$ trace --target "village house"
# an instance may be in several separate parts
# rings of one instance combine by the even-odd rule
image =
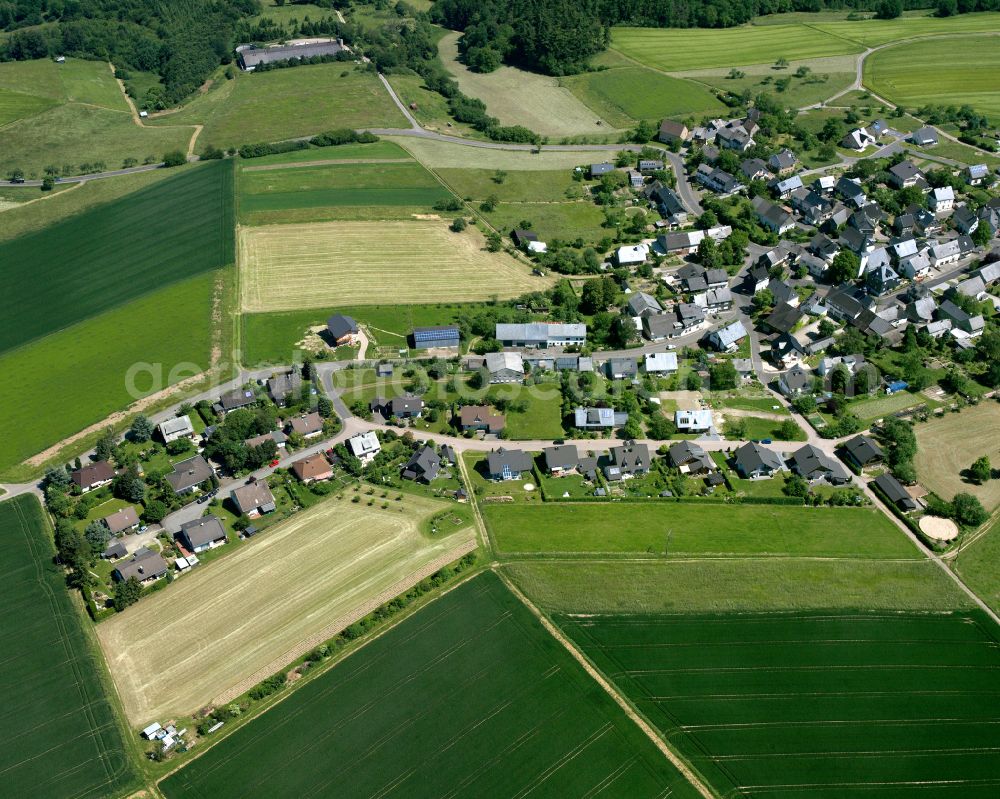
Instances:
[[[779,379],[779,391],[786,397],[793,398],[812,391],[813,381],[813,377],[812,373],[798,364],[782,374]]]
[[[767,328],[776,333],[789,333],[797,325],[804,315],[803,311],[796,306],[784,302],[776,305],[771,312],[766,318],[763,323]]]
[[[485,355],[485,367],[489,374],[489,384],[498,384],[521,383],[524,378],[524,369],[523,358],[519,353],[511,352],[492,352]]]
[[[733,467],[743,479],[753,480],[771,478],[778,472],[784,470],[784,463],[780,455],[756,442],[748,442],[735,450],[733,458]]]
[[[680,198],[674,190],[658,181],[654,182],[646,187],[643,192],[645,197],[650,201],[671,226],[682,226],[687,224],[688,213]]]
[[[909,512],[917,509],[917,504],[904,487],[891,473],[885,472],[872,481],[871,485],[879,490],[887,499],[893,505],[902,512]]]
[[[700,184],[724,197],[729,196],[745,188],[736,177],[721,169],[713,167],[707,164],[700,164],[696,170],[695,177]]]
[[[112,578],[118,582],[125,582],[133,577],[142,585],[147,585],[165,576],[168,570],[166,562],[160,554],[145,547],[137,549],[130,560],[118,564],[112,572]]]
[[[832,458],[813,445],[807,444],[795,452],[789,460],[788,464],[793,472],[810,483],[825,481],[833,485],[843,485],[850,482],[851,478],[847,469],[838,461]]]
[[[276,502],[266,481],[262,480],[256,480],[231,490],[230,498],[240,513],[249,517],[254,518],[266,513],[273,512],[276,508]]]
[[[788,199],[795,191],[802,191],[808,194],[808,191],[804,189],[803,183],[801,179],[797,174],[789,177],[772,181],[771,187],[779,199]]]
[[[852,206],[859,208],[863,206],[867,203],[867,197],[858,179],[841,176],[838,180],[834,188],[834,193],[839,197]]]
[[[702,433],[710,431],[713,426],[713,416],[711,410],[705,409],[695,409],[691,410],[676,410],[674,416],[674,423],[678,431],[682,433]]]
[[[923,172],[910,161],[903,161],[889,169],[889,180],[896,188],[901,189],[917,185],[918,181],[923,181]]]
[[[411,332],[411,338],[414,349],[457,349],[460,345],[460,331],[457,325],[441,325],[437,326],[426,326],[414,328]]]
[[[115,471],[108,461],[96,461],[71,472],[71,482],[80,489],[81,493],[86,493],[97,488],[110,484],[115,476]]]
[[[524,472],[530,473],[532,466],[532,460],[529,454],[520,450],[511,450],[502,448],[491,451],[488,455],[486,461],[486,472],[488,477],[493,480],[502,481],[519,479]]]
[[[268,394],[277,407],[284,407],[291,400],[298,399],[301,393],[303,382],[301,374],[296,368],[269,378],[266,383]]]
[[[247,387],[241,387],[229,391],[222,394],[216,406],[217,412],[226,413],[242,408],[248,407],[256,403],[256,396],[253,390]]]
[[[401,478],[429,485],[438,475],[441,468],[441,458],[431,445],[425,445],[414,452],[402,469]]]
[[[297,460],[291,464],[291,470],[300,481],[307,484],[318,481],[329,480],[333,475],[332,465],[322,453],[316,453]]]
[[[649,294],[642,291],[631,294],[627,303],[627,309],[630,315],[634,317],[638,316],[641,317],[662,312],[663,308],[657,299]]]
[[[682,123],[667,119],[661,122],[658,134],[658,141],[668,144],[673,143],[684,144],[690,139],[690,133],[687,127]]]
[[[463,432],[468,430],[485,432],[489,434],[498,434],[505,428],[505,415],[497,414],[491,407],[478,405],[467,405],[460,408],[458,416],[459,426]]]
[[[318,437],[323,433],[323,419],[317,411],[307,413],[293,418],[289,421],[289,426],[292,433],[296,433],[307,439]]]
[[[649,252],[649,245],[645,244],[639,244],[635,245],[625,245],[618,248],[615,258],[620,266],[633,266],[646,262]]]
[[[757,157],[752,159],[746,159],[741,162],[740,171],[748,180],[764,180],[769,179],[772,175],[768,168],[768,164]]]
[[[112,536],[116,536],[122,533],[131,532],[138,528],[141,523],[134,506],[127,506],[106,517],[102,520]]]
[[[176,494],[183,495],[192,491],[201,484],[211,480],[215,472],[201,454],[175,464],[172,472],[164,477]]]
[[[677,371],[678,367],[678,360],[676,352],[659,352],[657,353],[646,353],[645,358],[644,367],[646,372],[650,374],[671,374]]]
[[[327,331],[331,340],[335,346],[353,345],[357,339],[359,331],[358,324],[352,317],[339,314],[335,314],[328,318],[327,323]]]
[[[738,349],[740,341],[749,335],[743,324],[739,319],[722,328],[716,330],[709,334],[708,340],[711,345],[716,349],[723,352],[732,352]]]
[[[717,467],[714,461],[709,454],[705,452],[703,448],[693,441],[681,441],[671,445],[668,451],[668,460],[671,466],[678,469],[682,474],[702,474],[715,471]]]
[[[107,560],[117,560],[124,557],[128,554],[127,548],[124,542],[121,538],[115,538],[110,540],[106,549],[101,553],[100,558]]]
[[[606,373],[609,379],[616,380],[634,380],[638,375],[638,367],[635,358],[611,358],[606,362],[605,367]]]
[[[972,316],[950,300],[943,300],[938,307],[939,318],[950,321],[953,327],[960,330],[969,336],[979,336],[983,331],[985,322],[981,315]]]
[[[772,172],[778,175],[786,175],[793,172],[798,162],[796,155],[788,148],[784,148],[780,151],[770,156],[768,161],[768,165]]]
[[[586,343],[586,325],[581,323],[496,323],[495,338],[505,347],[545,348],[554,347],[581,346]]]
[[[424,409],[424,401],[419,397],[407,395],[390,399],[377,397],[370,402],[369,407],[373,413],[378,413],[387,419],[408,419],[421,417]]]
[[[513,229],[511,233],[511,239],[516,247],[523,250],[527,248],[530,243],[539,241],[537,234],[531,230],[519,229]]]
[[[357,434],[348,439],[346,443],[349,451],[365,465],[375,458],[375,457],[381,450],[380,444],[376,432],[372,430]]]
[[[952,222],[957,230],[963,234],[971,234],[977,229],[979,222],[979,218],[975,212],[967,206],[962,206],[955,208],[952,218]]]
[[[989,167],[985,164],[970,165],[966,168],[965,175],[966,179],[971,186],[978,186],[990,176]]]
[[[273,441],[278,449],[286,447],[287,441],[287,435],[282,431],[276,430],[246,439],[243,444],[248,447],[258,447],[268,441]]]
[[[564,476],[576,472],[579,462],[578,450],[574,444],[564,444],[544,448],[542,452],[545,465],[546,472],[555,477]]]
[[[877,142],[877,137],[870,132],[864,126],[851,131],[841,140],[840,145],[847,149],[852,149],[860,152]]]
[[[930,208],[937,213],[944,213],[953,210],[955,197],[953,188],[950,186],[943,186],[932,190],[929,199]]]
[[[612,408],[594,407],[588,408],[576,407],[574,411],[574,426],[581,429],[608,429],[625,425],[628,420],[628,413],[617,411]]]
[[[187,415],[182,415],[164,421],[159,424],[158,429],[161,437],[165,444],[183,438],[192,438],[195,434],[193,426],[190,419]]]
[[[664,170],[665,166],[663,160],[653,159],[640,159],[638,162],[638,171],[643,174],[646,174]]]
[[[619,446],[611,447],[609,455],[609,462],[604,468],[605,477],[610,481],[624,480],[636,476],[640,476],[649,472],[651,461],[648,447],[644,444],[628,441]]]
[[[928,126],[923,126],[912,132],[909,138],[910,142],[918,146],[932,146],[938,144],[938,138],[936,130],[932,127]]]
[[[227,534],[219,518],[214,515],[208,515],[201,518],[183,523],[177,536],[181,544],[188,552],[198,553],[227,544]]]
[[[795,221],[791,214],[761,196],[757,196],[751,201],[758,220],[764,227],[779,235],[795,227]]]
[[[873,463],[881,462],[884,458],[884,453],[882,449],[873,439],[866,435],[860,434],[848,440],[841,445],[841,449],[852,462],[859,468],[863,468]]]

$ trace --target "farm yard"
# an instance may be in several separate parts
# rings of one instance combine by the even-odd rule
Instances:
[[[0,594],[5,614],[0,682],[7,688],[0,728],[0,772],[5,794],[54,799],[70,796],[89,799],[128,794],[139,786],[112,707],[104,692],[101,674],[103,666],[93,655],[80,611],[66,591],[63,570],[55,565],[48,521],[35,496],[24,495],[0,503],[0,563],[5,577]]]
[[[1000,770],[1000,726],[995,704],[983,699],[996,691],[995,674],[1000,662],[996,628],[982,612],[932,614],[792,613],[758,615],[557,617],[556,621],[722,796],[770,795],[859,797],[873,795],[912,796],[915,784],[936,797],[991,797],[996,795]]]
[[[993,117],[1000,114],[1000,98],[996,89],[1000,82],[1000,38],[995,35],[976,37],[968,35],[962,37],[929,39],[896,45],[873,53],[865,62],[865,84],[877,94],[897,104],[912,108],[927,105],[970,105],[981,113]]]
[[[442,62],[458,83],[463,92],[484,102],[490,115],[498,118],[503,125],[522,125],[544,136],[613,135],[617,132],[593,110],[585,105],[555,78],[505,66],[487,74],[473,72],[458,61],[458,41],[461,34],[452,31],[441,38],[438,47]],[[526,103],[523,98],[532,98]]]
[[[650,557],[662,557],[665,547],[672,557],[706,557],[725,555],[795,556],[800,555],[877,558],[920,558],[919,552],[883,515],[874,510],[854,508],[812,508],[776,505],[747,505],[647,502],[626,504],[610,503],[563,503],[534,506],[491,505],[483,508],[483,516],[500,552],[509,555],[524,553],[578,554],[591,553],[646,554]]]
[[[245,796],[248,785],[274,798],[307,796],[335,785],[339,797],[433,797],[445,795],[495,797],[526,795],[664,797],[688,799],[699,796],[641,732],[493,574],[485,573],[464,583],[376,639],[159,784],[167,799],[210,796],[221,798]]]
[[[0,371],[18,378],[0,381],[0,405],[6,410],[0,417],[0,471],[5,470],[132,403],[137,398],[129,390],[127,375],[131,366],[148,364],[152,373],[140,370],[133,384],[139,396],[149,395],[210,368],[213,331],[213,294],[222,277],[220,273],[207,273],[154,292],[0,355]],[[25,400],[32,397],[51,397],[53,401],[34,403]],[[22,473],[10,479],[28,479]]]
[[[55,165],[65,174],[73,175],[82,173],[81,165],[103,162],[109,170],[119,168],[126,157],[135,158],[140,163],[149,156],[159,159],[165,151],[186,148],[192,129],[147,129],[137,126],[107,62],[68,58],[62,65],[48,59],[9,62],[0,64],[0,124],[3,128],[3,146],[0,150],[0,176],[18,167],[30,177],[41,176],[45,166]]]
[[[961,474],[978,458],[986,454],[995,463],[1000,462],[1000,443],[995,433],[1000,427],[1000,404],[994,401],[984,401],[975,406],[965,408],[959,413],[945,413],[915,427],[918,449],[914,462],[920,483],[946,501],[950,501],[955,494],[961,492],[971,493],[979,498],[988,511],[995,509],[1000,502],[1000,480],[990,480],[980,486],[965,480]]]
[[[5,324],[0,335],[0,353],[117,307],[169,284],[234,263],[234,239],[232,163],[220,161],[201,166],[0,245],[0,262],[4,263],[7,283],[1,303]],[[67,268],[68,253],[72,253],[72,268]]]
[[[433,562],[474,540],[471,528],[431,540],[419,533],[419,520],[442,508],[440,503],[406,494],[404,500],[376,499],[384,508],[334,498],[287,520],[220,561],[208,565],[98,626],[98,634],[130,721],[139,726],[170,712],[190,713],[247,679],[245,690],[295,658],[289,651],[314,637],[325,640],[353,621],[352,615],[391,588]]]
[[[276,70],[255,74],[238,71],[234,79],[218,81],[204,94],[199,94],[177,112],[152,117],[145,122],[152,127],[203,124],[204,128],[198,139],[199,146],[229,147],[258,142],[269,142],[311,135],[336,128],[391,127],[406,127],[406,122],[375,74],[346,63],[303,65],[293,70]]]
[[[896,560],[743,557],[725,558],[595,559],[584,556],[579,559],[529,559],[506,562],[502,570],[534,601],[548,612],[583,613],[663,613],[776,611],[830,609],[854,609],[936,611],[972,606],[969,599],[932,563],[924,559]]]
[[[528,268],[504,253],[487,253],[483,236],[475,227],[454,234],[442,220],[372,222],[336,222],[243,228],[239,231],[239,261],[242,279],[242,308],[254,312],[383,302],[389,298],[403,304],[434,300],[454,302],[516,296],[549,286],[550,280],[531,276]]]

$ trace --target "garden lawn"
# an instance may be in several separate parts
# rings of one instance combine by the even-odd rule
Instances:
[[[790,437],[784,437],[781,433],[782,421],[762,417],[746,416],[731,417],[734,422],[739,422],[745,425],[745,439],[757,440],[769,438],[774,440],[793,441],[805,441],[807,437],[805,431],[796,424],[795,433]]]
[[[0,262],[5,264],[6,287],[0,307],[5,323],[0,334],[0,353],[120,306],[172,283],[234,263],[232,162],[215,161],[17,239],[0,244]]]
[[[524,412],[508,412],[506,416],[508,433],[512,439],[529,440],[561,438],[564,434],[562,423],[562,400],[558,383],[530,386],[518,386],[516,392],[511,392],[509,387],[499,387],[491,390],[487,397],[506,396],[528,403]]]
[[[745,558],[731,559],[598,561],[537,559],[508,562],[502,568],[529,597],[549,612],[584,613],[650,613],[781,611],[813,609],[852,609],[941,611],[973,606],[970,601],[939,568],[928,560],[889,561]]]
[[[4,575],[0,596],[5,615],[2,639],[3,658],[0,664],[0,683],[8,687],[0,730],[0,767],[4,793],[9,796],[30,796],[36,799],[98,799],[129,794],[139,787],[113,708],[104,690],[103,664],[96,659],[80,610],[67,591],[64,570],[56,564],[48,520],[36,497],[25,495],[0,503],[0,566]]]
[[[0,406],[6,410],[0,417],[0,470],[10,467],[115,412],[141,396],[152,393],[209,368],[210,360],[214,274],[208,273],[152,293],[0,356],[0,373],[17,376],[17,380],[0,380]],[[126,383],[130,367],[136,364],[148,364],[160,377],[155,383],[144,367],[134,380],[138,396],[132,396]]]
[[[350,63],[327,63],[256,73],[237,71],[235,79],[218,82],[209,91],[194,98],[177,113],[149,120],[153,126],[204,124],[204,129],[198,140],[199,146],[227,147],[260,142],[270,142],[310,135],[337,128],[407,127],[405,120],[374,73],[359,68]]]
[[[666,546],[670,556],[762,555],[775,556],[807,555],[867,558],[920,558],[920,552],[879,512],[866,509],[767,505],[742,505],[652,501],[625,503],[561,503],[531,508],[484,506],[483,516],[501,553],[625,553],[661,556]]]
[[[221,799],[245,796],[247,786],[276,799],[322,793],[335,784],[338,797],[437,797],[586,796],[671,797],[691,799],[699,795],[567,652],[493,574],[487,572],[455,588],[372,641],[159,784],[167,799],[212,796]]]
[[[726,108],[706,86],[684,79],[674,78],[646,68],[633,66],[586,73],[561,79],[563,83],[583,102],[617,127],[633,126],[637,120],[649,120],[657,123],[665,117],[679,117],[720,113]]]

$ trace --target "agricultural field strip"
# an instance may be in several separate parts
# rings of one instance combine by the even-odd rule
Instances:
[[[339,796],[439,795],[522,796],[534,791],[552,795],[595,795],[599,790],[637,797],[696,796],[602,692],[595,691],[578,666],[491,573],[468,580],[386,632],[161,783],[166,797],[239,796],[245,779],[273,797],[315,795],[337,783]],[[450,720],[442,734],[442,713]]]
[[[117,616],[99,625],[98,633],[131,722],[141,724],[166,712],[192,712],[325,627],[329,619],[343,616],[471,537],[471,529],[432,541],[422,537],[411,514],[436,508],[436,503],[409,497],[406,502],[415,505],[405,517],[397,510],[354,508],[345,501],[330,501],[299,514],[232,555],[185,578],[169,590],[147,598],[126,616]],[[233,655],[240,653],[240,670],[233,670]]]
[[[450,233],[444,223],[433,221],[339,222],[242,228],[239,232],[239,259],[242,278],[242,305],[244,311],[271,311],[384,302],[388,297],[400,303],[427,301],[430,296],[441,302],[484,300],[493,296],[512,297],[549,285],[544,280],[532,277],[524,266],[503,253],[486,253],[479,234],[471,229],[459,234]]]
[[[70,795],[83,799],[97,799],[109,790],[119,791],[131,784],[134,776],[111,708],[96,671],[101,667],[90,658],[80,617],[66,593],[60,569],[52,564],[52,551],[43,510],[34,496],[21,496],[0,504],[0,526],[5,534],[0,544],[0,558],[7,579],[0,593],[10,628],[3,638],[4,661],[0,662],[0,682],[10,690],[0,720],[0,775],[8,790],[45,799]]]
[[[413,158],[345,158],[282,163],[244,166],[239,167],[241,172],[260,172],[280,170],[343,165],[413,163]]]
[[[826,785],[909,783],[887,762],[903,757],[916,779],[942,777],[913,756],[962,758],[985,758],[1000,762],[1000,717],[983,704],[990,676],[1000,669],[995,630],[984,615],[969,626],[970,617],[901,616],[897,614],[772,614],[765,616],[646,616],[579,618],[560,616],[557,621],[701,769],[716,768],[712,778],[719,791],[819,787]],[[953,766],[946,766],[947,786],[982,783],[980,777],[965,777]],[[948,670],[948,687],[924,688],[938,670]],[[840,671],[839,690],[829,690],[827,673]],[[949,746],[942,725],[955,737],[962,726],[969,728]],[[848,776],[838,772],[837,761],[851,759]],[[784,768],[777,770],[766,761],[781,757]],[[882,627],[905,628],[887,635]],[[824,715],[840,711],[842,719]],[[841,731],[854,726],[854,736]],[[926,727],[922,737],[912,730]],[[1000,784],[994,769],[992,784]],[[786,738],[775,731],[787,728]],[[989,765],[979,773],[990,775]]]

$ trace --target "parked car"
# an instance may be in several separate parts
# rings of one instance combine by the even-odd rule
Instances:
[[[271,461],[269,465],[273,468],[277,466],[280,462],[278,459],[274,459],[276,460]]]

